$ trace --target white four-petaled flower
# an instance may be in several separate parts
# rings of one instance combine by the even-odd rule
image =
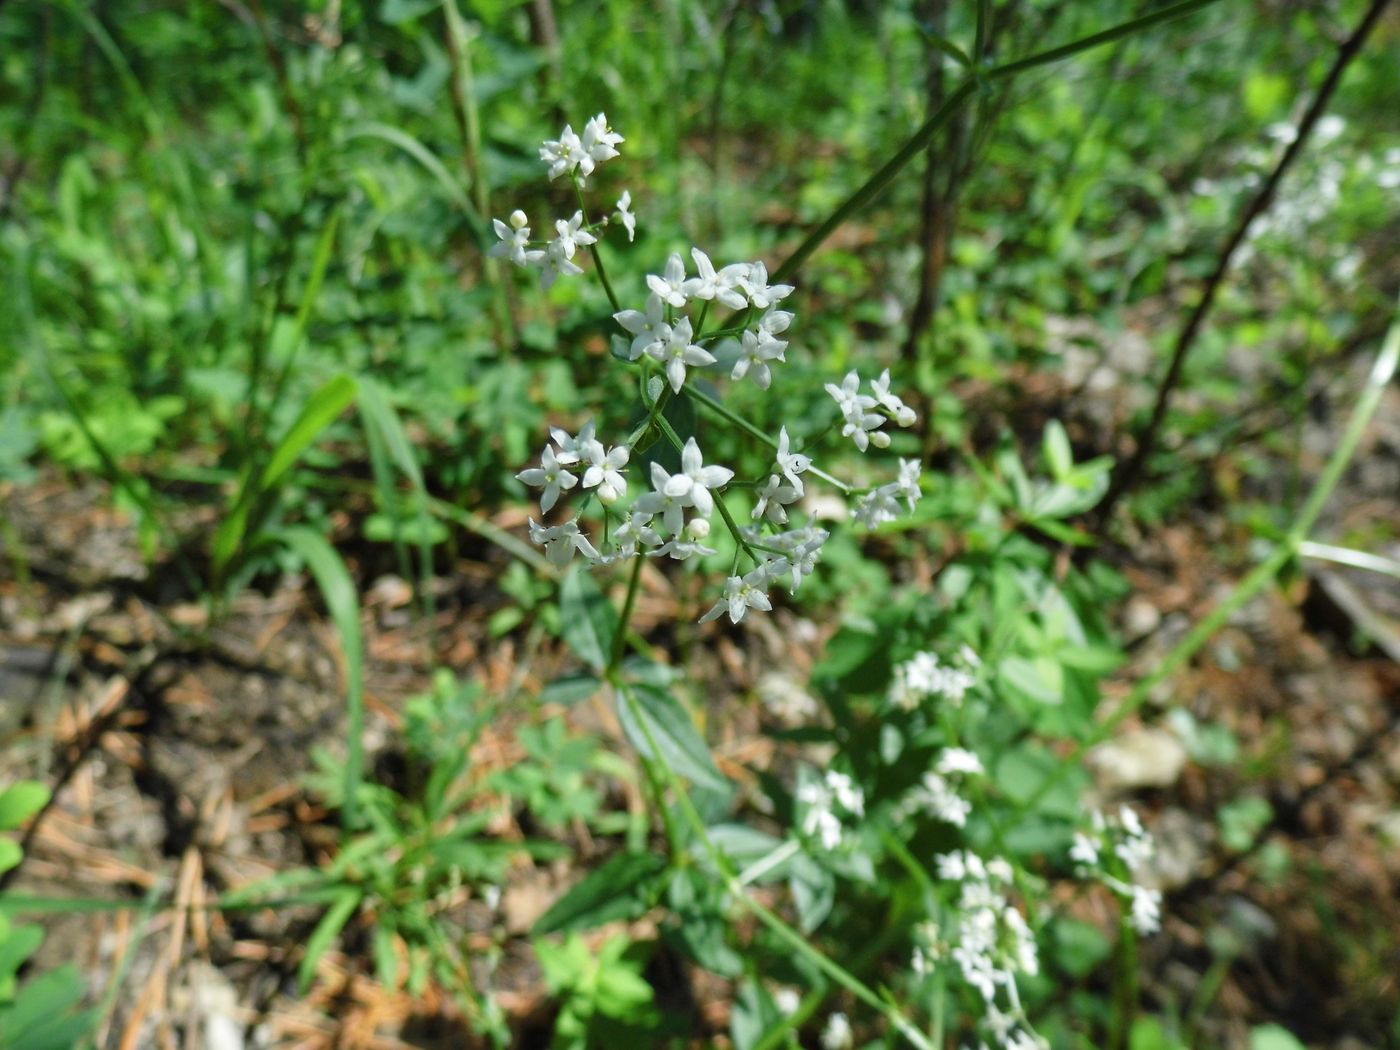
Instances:
[[[703,366],[715,363],[714,356],[693,342],[693,331],[689,317],[682,319],[669,329],[664,340],[649,347],[647,353],[665,366],[666,375],[673,391],[678,393],[685,382],[688,366]]]
[[[531,486],[544,486],[540,500],[541,511],[547,512],[553,507],[562,491],[573,488],[578,482],[578,478],[568,472],[566,465],[559,461],[553,449],[547,446],[542,454],[540,467],[527,469],[516,474],[517,479]]]

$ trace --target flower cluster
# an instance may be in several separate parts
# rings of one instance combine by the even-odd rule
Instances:
[[[844,421],[842,436],[850,437],[860,451],[865,452],[872,444],[878,448],[887,448],[891,441],[889,434],[879,429],[887,419],[892,419],[901,427],[911,427],[917,420],[916,412],[890,391],[890,374],[887,368],[878,379],[870,383],[874,396],[859,393],[860,377],[855,370],[848,372],[840,386],[829,382],[824,387],[837,403]]]
[[[801,826],[804,835],[814,836],[826,851],[836,850],[841,844],[843,836],[843,825],[837,809],[852,817],[859,818],[864,815],[864,793],[849,775],[835,771],[827,771],[822,778],[813,777],[804,770],[796,794],[796,800],[803,811]]]
[[[898,807],[899,815],[905,815],[916,812],[927,812],[936,819],[960,827],[964,827],[972,806],[957,790],[963,777],[983,775],[984,769],[976,753],[960,748],[948,748],[942,752],[933,770],[925,773],[919,785],[907,794]]]
[[[1122,806],[1115,817],[1107,817],[1096,811],[1091,815],[1091,832],[1076,832],[1070,854],[1081,876],[1096,876],[1129,906],[1130,921],[1139,934],[1154,934],[1160,927],[1161,891],[1116,877],[1107,869],[1115,858],[1134,879],[1142,874],[1154,851],[1153,840],[1134,811],[1127,806]]]
[[[977,681],[974,671],[980,666],[980,659],[970,647],[964,645],[959,654],[960,666],[944,665],[936,653],[925,651],[896,666],[888,697],[891,706],[904,710],[913,710],[929,699],[943,700],[954,707],[960,707],[967,692]]]
[[[1022,1006],[1016,982],[1017,975],[1035,976],[1039,971],[1038,951],[1034,936],[1021,912],[1006,898],[1014,877],[1012,866],[1003,858],[984,859],[969,851],[955,851],[935,859],[940,879],[959,884],[957,908],[946,930],[931,922],[921,927],[910,967],[920,976],[930,973],[939,961],[950,958],[957,966],[964,982],[982,995],[987,1011],[982,1023],[995,1045],[1013,1050],[1040,1050],[1049,1044],[1031,1029]]]
[[[615,338],[615,355],[641,370],[645,419],[632,434],[609,447],[599,440],[590,421],[575,436],[555,427],[537,465],[518,472],[517,479],[541,490],[541,513],[549,513],[571,489],[595,496],[603,512],[602,537],[586,535],[578,518],[548,526],[530,521],[530,534],[553,564],[563,566],[579,554],[595,565],[646,555],[684,560],[717,553],[706,542],[718,512],[748,564],[743,572],[737,558],[720,596],[701,622],[725,616],[737,624],[752,609],[771,610],[770,589],[783,580],[794,593],[818,562],[828,531],[790,522],[791,510],[807,496],[807,474],[814,472],[856,500],[851,516],[869,528],[899,516],[901,501],[912,512],[920,496],[920,463],[904,459],[895,482],[856,491],[819,471],[785,426],[772,446],[771,468],[757,479],[737,482],[733,468],[709,462],[695,436],[676,435],[663,411],[669,399],[686,396],[713,407],[718,403],[694,390],[693,374],[700,369],[724,370],[732,382],[750,381],[762,391],[772,386],[775,366],[784,363],[794,314],[781,307],[795,288],[772,280],[762,260],[717,264],[697,246],[689,251],[693,271],[679,252],[669,256],[661,272],[646,277],[647,297],[640,309],[623,308],[614,297],[614,319],[624,334]],[[555,221],[553,239],[532,241],[529,217],[517,209],[507,221],[493,220],[498,242],[491,254],[542,272],[544,285],[583,272],[575,260],[581,248],[589,248],[601,269],[596,243],[615,219],[633,239],[636,226],[630,193],[624,192],[609,217],[594,224],[583,208]],[[891,389],[888,369],[863,394],[859,374],[851,371],[840,386],[826,386],[836,397],[846,432],[860,449],[889,447],[890,437],[879,429],[887,419],[909,427],[917,416]],[[579,191],[600,164],[617,156],[622,139],[601,113],[586,122],[580,134],[567,125],[558,138],[544,143],[539,152],[551,179],[567,176]],[[681,463],[675,473],[654,460],[646,465],[650,486],[625,505],[629,487],[627,468],[636,450],[662,437],[674,445]],[[750,524],[740,527],[724,507],[721,493],[734,482],[755,492]],[[734,313],[708,333],[704,325],[717,306]]]

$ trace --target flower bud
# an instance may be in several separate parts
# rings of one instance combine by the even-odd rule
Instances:
[[[527,226],[529,221],[525,213],[519,209],[515,209],[509,217],[509,222],[513,229],[520,230]]]
[[[889,435],[881,431],[875,431],[870,433],[870,442],[876,447],[881,449],[888,448],[890,444],[890,439]]]
[[[917,415],[915,411],[906,405],[902,405],[896,415],[896,422],[899,427],[908,427],[913,425],[917,420]]]
[[[693,540],[703,540],[710,534],[711,528],[709,521],[704,518],[694,518],[686,525],[686,531]]]
[[[621,495],[614,486],[608,483],[604,482],[597,489],[597,495],[601,503],[609,506],[614,504],[620,499]]]

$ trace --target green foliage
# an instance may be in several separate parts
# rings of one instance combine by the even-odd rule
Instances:
[[[5,896],[0,894],[0,1045],[21,1050],[70,1050],[97,1026],[97,1012],[82,1008],[87,984],[76,965],[68,964],[19,980],[19,971],[44,942],[44,930],[36,924],[12,922],[5,905]],[[49,804],[51,793],[44,785],[31,781],[18,781],[0,791],[0,831],[16,831]],[[24,854],[15,840],[6,835],[0,837],[0,872],[9,871],[21,862]]]
[[[653,990],[642,974],[645,959],[637,946],[621,935],[607,939],[594,954],[579,934],[573,933],[560,945],[541,939],[535,942],[536,953],[550,989],[563,1004],[555,1026],[554,1047],[573,1048],[608,1045],[625,1031],[629,1039],[656,1026],[659,1019],[653,1004]]]
[[[1106,733],[1099,684],[1126,661],[1106,613],[1128,585],[1099,555],[1086,521],[1110,482],[1101,406],[1128,413],[1187,299],[1278,149],[1268,128],[1298,111],[1300,86],[1334,46],[1333,13],[1199,5],[1178,22],[1129,3],[953,5],[932,25],[917,4],[556,4],[558,43],[515,1],[390,0],[329,8],[288,32],[286,13],[119,4],[4,5],[0,23],[0,110],[0,276],[11,321],[0,344],[0,491],[49,469],[102,477],[140,524],[148,558],[180,567],[184,586],[220,611],[262,573],[306,567],[342,640],[348,739],[313,781],[346,832],[332,861],[262,886],[325,906],[300,959],[303,988],[337,941],[368,943],[381,981],[418,992],[432,979],[456,991],[474,1025],[504,1045],[498,1008],[468,977],[456,904],[492,893],[529,856],[579,855],[570,828],[622,833],[535,926],[538,957],[559,1004],[558,1045],[655,1043],[665,1025],[643,965],[660,950],[739,984],[730,1027],[741,1048],[802,1039],[838,987],[862,1034],[962,1042],[985,1011],[975,988],[914,973],[909,961],[957,925],[963,904],[934,859],[964,849],[1014,866],[1007,907],[1029,918],[1043,973],[1020,977],[1026,1008],[1068,1045],[1183,1046],[1167,1018],[1129,1016],[1132,936],[1036,909],[1086,823],[1081,752]],[[693,615],[642,640],[609,570],[555,574],[531,546],[490,519],[525,491],[516,479],[549,424],[642,429],[631,470],[676,466],[676,443],[700,434],[708,458],[736,468],[727,507],[745,522],[772,451],[752,436],[786,427],[813,451],[832,435],[826,380],[885,365],[920,393],[924,432],[896,434],[890,452],[933,469],[918,511],[866,534],[841,529],[799,594],[779,599],[827,639],[808,683],[821,711],[794,730],[758,724],[776,758],[756,770],[713,754],[739,699],[695,675]],[[1301,164],[1252,240],[1248,279],[1227,287],[1131,513],[1147,525],[1219,496],[1243,528],[1282,546],[1296,518],[1275,488],[1279,461],[1310,462],[1299,421],[1362,321],[1389,308],[1372,273],[1392,232],[1393,60],[1379,47],[1360,56],[1335,107],[1346,122]],[[573,210],[567,186],[540,178],[538,142],[602,108],[624,130],[636,182],[601,169],[589,186],[610,201],[630,183],[641,222],[633,252],[613,237],[598,250],[629,306],[669,252],[702,243],[718,258],[780,259],[825,219],[842,230],[801,270],[802,329],[787,354],[784,394],[703,382],[658,410],[609,346],[611,294],[581,281],[542,291],[483,255],[506,196],[537,218]],[[390,553],[432,619],[432,574],[485,541],[504,603],[489,610],[490,638],[558,636],[582,668],[545,685],[541,704],[608,700],[630,748],[617,749],[444,677],[405,705],[398,774],[375,780],[363,750],[362,572]],[[901,149],[932,158],[949,206],[942,283],[925,330],[908,332],[922,181],[897,165],[868,210],[842,211],[842,201]],[[953,751],[971,751],[986,771],[959,781],[965,825],[930,810],[925,777]],[[1171,719],[1194,761],[1216,769],[1238,765],[1241,741],[1178,710]],[[31,979],[14,1001],[47,1023],[77,1024],[68,969]],[[502,712],[520,719],[521,762],[488,775],[472,766],[472,745]],[[1248,789],[1217,814],[1227,849],[1251,852],[1273,815]],[[962,105],[942,133],[906,147],[937,69]],[[921,657],[968,677],[960,695],[902,697],[901,676]],[[743,546],[719,528],[694,566],[705,585],[739,565]],[[1127,23],[1123,33],[1011,76],[1008,62]],[[614,936],[590,950],[581,931],[658,914],[658,940]],[[6,992],[38,934],[18,925],[0,945]],[[617,810],[607,779],[642,784],[653,827]],[[1067,380],[1034,404],[1066,422],[1025,414],[1022,384],[1037,373]],[[0,828],[23,823],[38,797],[32,788],[0,795]],[[512,843],[489,832],[502,804],[542,837]],[[821,465],[864,481],[865,466],[827,443]],[[775,980],[807,992],[799,1017],[778,1009]],[[829,797],[831,773],[861,792],[859,808]],[[1077,390],[1067,379],[1073,350],[1095,359]],[[685,569],[670,577],[682,605],[698,593]],[[0,836],[0,871],[21,862],[17,843]],[[1256,1046],[1294,1046],[1285,1031],[1264,1027]],[[1136,334],[1144,361],[1115,358]]]

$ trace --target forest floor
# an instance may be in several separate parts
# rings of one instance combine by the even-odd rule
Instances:
[[[427,1048],[472,1045],[450,1000],[388,991],[372,979],[367,946],[351,938],[322,958],[314,992],[298,997],[294,971],[318,913],[304,906],[229,913],[203,908],[221,894],[277,872],[326,860],[338,839],[333,821],[305,786],[314,748],[343,749],[343,674],[336,635],[306,581],[291,576],[243,593],[214,628],[166,569],[147,567],[135,531],[101,485],[52,474],[5,497],[23,549],[5,551],[0,588],[0,780],[27,775],[58,786],[54,802],[37,823],[13,892],[140,901],[170,893],[179,907],[51,916],[39,965],[76,960],[111,1004],[103,1047]],[[1132,795],[1160,840],[1157,875],[1167,894],[1163,932],[1143,945],[1145,1002],[1197,1020],[1198,1046],[1247,1046],[1249,1026],[1273,1020],[1313,1045],[1352,1050],[1397,1044],[1400,1022],[1400,588],[1351,569],[1309,562],[1288,584],[1255,600],[1092,759],[1104,803]],[[404,699],[427,689],[435,666],[481,681],[492,697],[530,696],[567,667],[563,648],[538,629],[492,639],[489,618],[511,601],[495,585],[509,555],[483,543],[433,580],[437,617],[429,636],[408,583],[349,553],[365,587],[367,750],[380,769],[390,768]],[[1247,532],[1201,506],[1106,552],[1134,587],[1116,617],[1133,659],[1109,684],[1107,709],[1249,570]],[[726,712],[720,760],[760,768],[770,759],[757,724],[778,691],[798,689],[822,642],[822,629],[784,609],[752,631],[722,637],[695,665]],[[496,906],[462,894],[462,923],[505,953],[492,982],[525,1046],[548,1037],[548,997],[528,944],[529,926],[577,875],[566,861],[517,863]],[[1331,535],[1400,517],[1400,393],[1393,386],[1326,525]],[[717,1045],[727,1026],[727,990],[715,978],[677,973],[695,1006],[697,1045]],[[689,601],[661,572],[648,572],[636,621],[644,634]],[[474,755],[480,776],[510,765],[518,755],[509,701]],[[569,716],[625,748],[605,714],[581,704]],[[524,834],[503,806],[488,831],[509,839]],[[520,530],[525,511],[508,508],[493,523]],[[576,846],[584,861],[601,849],[583,832]],[[1336,422],[1317,425],[1320,450]]]

